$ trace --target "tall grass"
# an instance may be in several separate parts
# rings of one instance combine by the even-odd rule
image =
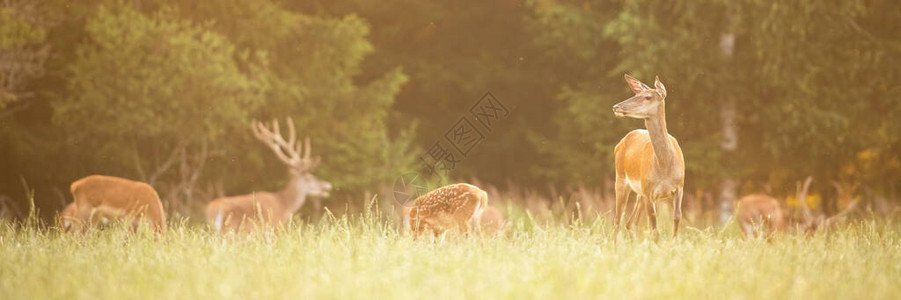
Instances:
[[[741,240],[733,230],[686,230],[676,239],[669,238],[665,229],[658,243],[644,238],[626,239],[615,247],[611,242],[609,224],[600,219],[588,222],[541,222],[527,216],[516,218],[507,234],[496,236],[448,236],[436,242],[413,239],[400,233],[389,217],[372,214],[338,217],[328,214],[315,224],[294,223],[279,232],[259,232],[249,235],[214,235],[205,227],[177,223],[160,236],[144,231],[135,233],[123,226],[81,234],[65,234],[52,227],[0,223],[0,299],[93,298],[234,298],[453,298],[620,298],[700,297],[705,298],[897,298],[901,293],[901,242],[897,224],[874,220],[848,224],[832,232],[806,236],[782,236],[769,242],[762,240]]]

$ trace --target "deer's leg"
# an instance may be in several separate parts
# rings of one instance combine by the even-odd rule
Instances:
[[[765,225],[764,229],[765,227],[764,235],[765,233],[765,238],[768,242],[771,241],[774,234],[775,233],[772,221],[768,215],[765,219]]]
[[[439,241],[443,242],[448,232],[448,230],[444,230],[444,229],[438,226],[431,226],[431,242],[434,243]]]
[[[656,242],[659,238],[659,234],[657,230],[657,221],[656,208],[656,204],[650,197],[644,196],[641,197],[643,204],[645,207],[648,220],[650,226],[651,234]]]
[[[657,229],[657,218],[656,211],[655,202],[651,201],[650,198],[646,197],[642,197],[642,199],[645,203],[646,212],[648,216],[649,220],[649,224],[651,228],[651,230],[656,231]]]
[[[634,203],[632,211],[629,216],[626,220],[626,226],[627,230],[635,230],[636,226],[635,224],[639,221],[635,218],[638,218],[642,204],[641,197],[639,194],[636,194],[636,199]]]
[[[414,240],[418,240],[425,229],[426,228],[423,228],[422,224],[418,222],[418,219],[417,221],[411,225],[411,227],[412,235]]]
[[[472,235],[477,235],[481,234],[481,220],[480,216],[476,215],[475,215],[469,220],[468,224],[463,224],[465,229],[468,225],[468,229],[467,232]]]
[[[141,229],[142,225],[143,227],[145,223],[143,216],[130,216],[126,218],[131,222],[129,222],[131,226],[130,226],[132,233],[138,233]]]
[[[739,220],[739,226],[741,230],[742,236],[744,239],[748,239],[749,235],[749,233],[751,230],[749,222],[746,220]]]
[[[618,233],[620,229],[620,225],[623,217],[625,213],[626,205],[628,202],[629,195],[631,191],[627,185],[624,179],[617,176],[615,186],[615,195],[616,195],[614,211],[614,234],[613,232],[614,246],[617,242]]]
[[[87,230],[89,228],[93,228],[94,222],[94,213],[93,208],[88,205],[77,205],[76,208],[75,217],[81,222],[77,225],[81,226],[80,230],[83,231]]]
[[[679,225],[682,217],[682,211],[681,207],[683,195],[683,187],[679,187],[675,193],[674,201],[673,224],[673,237],[676,237],[678,234]]]
[[[640,209],[644,204],[643,199],[641,195],[636,193],[635,199],[632,211],[628,217],[625,222],[625,226],[630,238],[632,238],[637,234],[638,230],[636,230],[637,225],[636,225],[639,221]]]

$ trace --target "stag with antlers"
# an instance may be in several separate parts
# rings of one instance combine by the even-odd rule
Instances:
[[[297,143],[295,128],[292,118],[287,118],[288,132],[288,141],[281,135],[278,120],[273,120],[270,128],[258,121],[254,120],[251,127],[255,137],[269,147],[275,155],[288,169],[291,177],[286,187],[277,192],[256,192],[249,194],[215,199],[208,204],[206,210],[207,217],[213,228],[217,231],[233,231],[250,229],[252,225],[270,227],[278,227],[290,219],[306,202],[307,197],[328,197],[332,185],[310,173],[319,164],[319,157],[311,157],[310,139],[305,137],[303,145]]]
[[[837,182],[833,181],[832,184],[838,193],[839,199],[849,201],[849,204],[843,210],[836,214],[828,217],[824,214],[819,214],[815,216],[810,209],[806,200],[807,196],[807,191],[813,180],[812,176],[806,178],[801,190],[799,198],[799,202],[802,212],[801,228],[805,230],[809,233],[815,232],[819,230],[827,230],[844,221],[850,213],[854,211],[860,202],[860,200],[853,197],[853,189],[845,189]]]

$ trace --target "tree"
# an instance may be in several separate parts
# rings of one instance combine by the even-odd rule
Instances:
[[[44,74],[45,70],[44,63],[48,56],[50,48],[46,41],[47,29],[46,31],[47,21],[42,8],[43,1],[26,2],[22,1],[7,1],[0,5],[0,119],[5,117],[30,105],[29,98],[35,97],[34,93],[25,90],[26,84],[31,80]],[[16,106],[10,109],[10,105]]]
[[[884,132],[886,118],[872,118],[872,112],[895,106],[884,102],[888,97],[886,80],[897,78],[897,71],[882,68],[898,58],[897,38],[886,37],[889,33],[874,34],[862,25],[877,19],[887,20],[894,4],[858,1],[825,4],[818,1],[803,1],[784,4],[755,1],[625,1],[614,19],[597,18],[568,31],[566,24],[591,11],[600,16],[603,10],[594,11],[593,7],[610,7],[538,1],[535,11],[540,20],[558,20],[541,28],[553,34],[535,35],[557,37],[568,42],[543,42],[550,47],[563,48],[572,60],[588,65],[581,57],[596,45],[575,42],[586,36],[602,35],[620,44],[616,66],[605,65],[614,73],[630,72],[640,77],[659,75],[671,90],[667,106],[672,132],[684,146],[688,172],[687,184],[720,185],[723,195],[736,195],[737,180],[775,180],[783,186],[811,173],[833,179],[839,176],[839,170],[867,145],[892,144],[892,138],[878,138],[858,132]],[[611,117],[597,114],[606,110],[610,103],[593,100],[599,97],[588,83],[576,88],[564,87],[561,94],[570,105],[557,120],[563,139],[575,131],[588,138],[580,144],[599,145],[594,150],[612,149],[609,134],[590,131],[609,131],[613,125],[599,121]],[[558,161],[587,161],[573,156],[575,143],[571,140],[555,145]],[[598,165],[572,162],[568,166],[578,172]],[[562,17],[544,18],[546,8]],[[724,205],[724,215],[731,215],[730,205]],[[594,30],[593,35],[575,31]],[[729,197],[724,197],[723,204],[731,204]]]
[[[263,119],[293,116],[301,134],[311,137],[316,154],[322,156],[322,166],[316,169],[318,175],[346,191],[358,191],[388,184],[412,164],[410,134],[405,134],[413,128],[405,126],[391,130],[388,125],[396,96],[409,78],[397,64],[382,72],[365,76],[366,80],[359,80],[363,60],[375,50],[368,40],[369,26],[364,20],[352,14],[338,17],[309,15],[292,11],[269,1],[216,1],[207,3],[179,3],[179,12],[184,18],[211,24],[211,29],[232,39],[239,49],[253,53],[264,53],[268,68],[265,77],[271,84],[265,95],[265,101],[253,115]],[[238,159],[224,162],[221,171],[242,170],[254,178],[265,177],[266,186],[249,186],[247,180],[240,178],[220,178],[230,182],[233,190],[245,191],[249,189],[273,188],[281,183],[285,176],[267,171],[263,166],[278,167],[264,147],[254,147],[255,151],[248,151],[246,145],[253,142],[249,134],[238,132],[235,136],[245,136],[223,146],[227,155]]]
[[[353,0],[349,1],[289,1],[286,6],[306,14],[328,16],[354,14],[372,25],[371,41],[375,51],[362,65],[361,78],[377,78],[400,65],[410,79],[393,103],[390,123],[394,131],[403,130],[412,123],[419,124],[414,143],[425,150],[439,140],[488,90],[510,109],[509,117],[492,125],[491,132],[481,126],[485,139],[464,157],[460,152],[455,152],[457,162],[449,175],[454,178],[474,177],[496,184],[508,181],[539,183],[529,171],[535,161],[544,159],[528,139],[532,129],[539,129],[542,134],[551,132],[548,124],[557,105],[552,100],[558,86],[550,84],[559,80],[544,70],[551,66],[542,58],[543,53],[531,44],[525,20],[528,9],[518,1],[503,1],[472,5],[447,0],[426,2],[405,0],[374,1]],[[415,159],[425,152],[417,152],[407,156]],[[394,173],[395,179],[406,172]]]
[[[268,84],[263,75],[267,62],[244,53],[235,53],[234,46],[224,37],[205,28],[176,18],[170,9],[165,8],[148,16],[125,5],[101,6],[94,17],[89,19],[85,29],[90,40],[78,47],[76,60],[70,65],[69,96],[54,102],[54,122],[64,126],[69,134],[68,143],[73,146],[69,150],[89,161],[101,164],[106,172],[131,175],[153,183],[169,169],[176,157],[194,145],[220,143],[224,134],[236,128],[244,128],[249,116],[261,103]],[[238,60],[247,67],[239,68]]]

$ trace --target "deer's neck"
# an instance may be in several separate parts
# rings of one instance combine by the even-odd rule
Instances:
[[[665,104],[660,104],[658,113],[653,117],[645,119],[645,124],[648,131],[654,152],[656,164],[661,170],[671,170],[676,168],[676,152],[670,140],[667,130],[665,116]]]
[[[299,210],[302,207],[306,200],[306,192],[302,190],[298,186],[298,182],[299,178],[292,178],[288,183],[286,187],[279,192],[279,197],[282,202],[283,207],[286,208],[286,211],[292,214]]]

